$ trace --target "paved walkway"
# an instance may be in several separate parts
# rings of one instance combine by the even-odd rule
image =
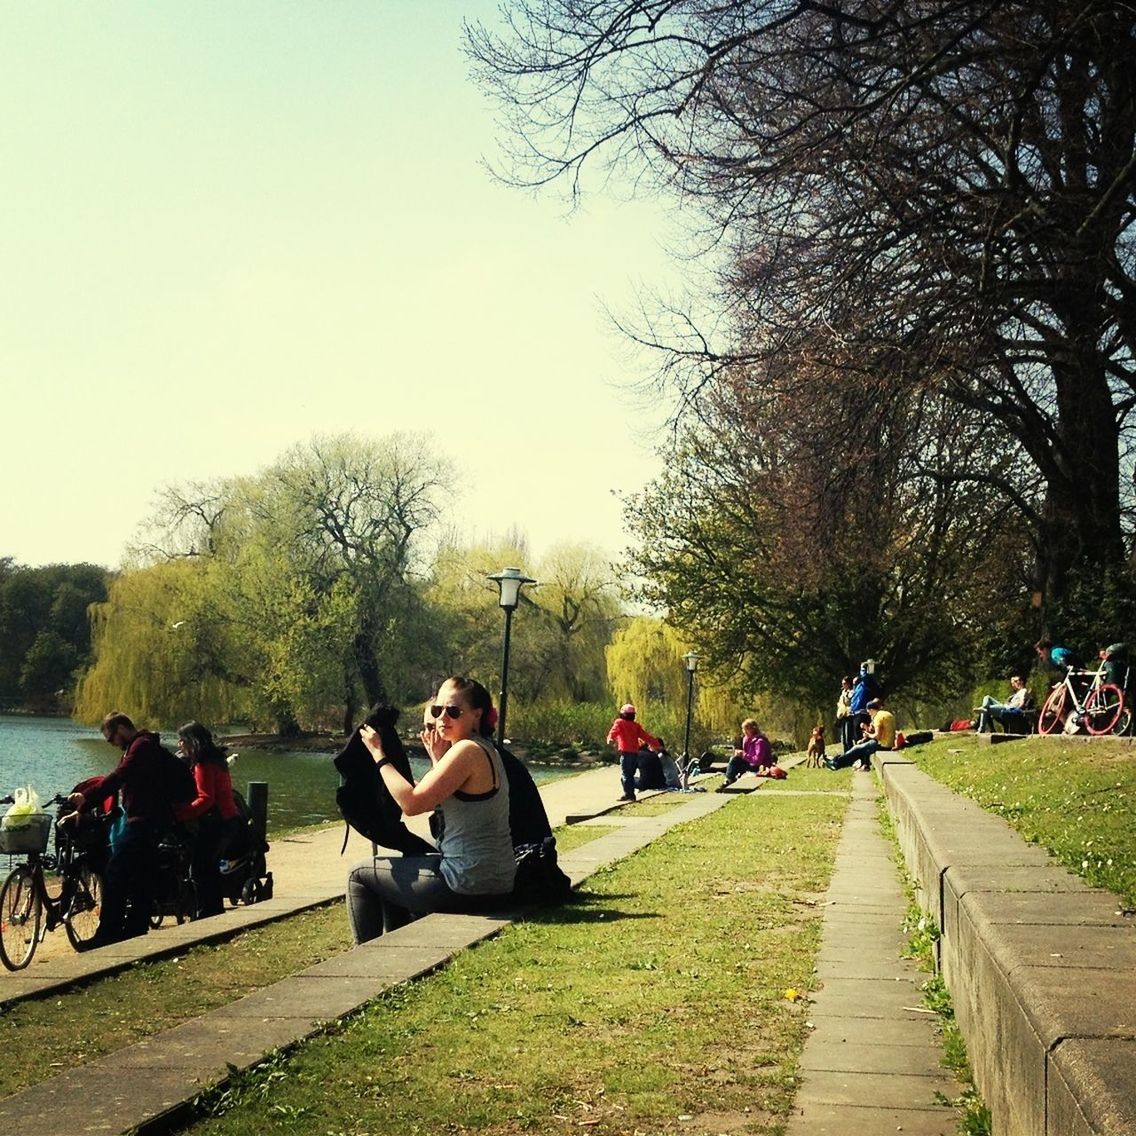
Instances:
[[[954,1132],[953,1113],[929,1103],[936,1088],[951,1096],[957,1091],[938,1070],[939,1054],[928,1018],[907,1008],[918,1005],[917,974],[897,958],[904,905],[896,870],[878,833],[874,778],[858,777],[833,880],[818,971],[825,982],[811,1014],[817,1027],[803,1054],[803,1083],[788,1136],[902,1132],[923,1136]],[[203,1089],[259,1062],[268,1052],[317,1033],[323,1023],[348,1013],[390,988],[438,968],[457,951],[498,933],[511,920],[506,916],[433,916],[337,956],[228,1005],[0,1101],[0,1125],[26,1136],[164,1130]],[[0,1001],[41,993],[149,957],[178,952],[188,945],[342,896],[347,865],[369,854],[369,846],[355,835],[341,859],[342,828],[334,827],[275,842],[268,858],[277,883],[275,899],[210,920],[165,929],[129,944],[33,965],[31,974],[0,977]],[[697,793],[684,798],[681,805],[657,817],[604,816],[617,806],[618,771],[605,767],[546,785],[541,791],[554,826],[569,818],[616,829],[561,858],[574,883],[642,848],[676,824],[699,819],[730,803],[733,794]],[[771,808],[788,786],[763,794]],[[748,776],[738,786],[739,792],[758,783]]]
[[[853,775],[853,801],[845,820],[828,895],[817,972],[824,985],[814,998],[811,1017],[814,1027],[801,1057],[801,1082],[787,1136],[869,1136],[900,1132],[907,1136],[953,1136],[958,1121],[953,1110],[935,1103],[936,1091],[951,1099],[961,1091],[951,1075],[940,1066],[942,1051],[934,1026],[937,1017],[922,1010],[919,987],[928,976],[899,955],[905,944],[901,928],[907,906],[891,847],[880,833],[876,777]]]

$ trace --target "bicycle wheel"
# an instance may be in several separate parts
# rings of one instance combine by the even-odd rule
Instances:
[[[1044,735],[1052,733],[1055,729],[1059,729],[1064,719],[1065,704],[1067,691],[1065,686],[1061,685],[1055,688],[1047,698],[1041,709],[1038,720],[1038,733]]]
[[[22,969],[30,963],[38,944],[43,915],[43,903],[36,886],[34,872],[25,864],[20,864],[10,873],[0,891],[0,961],[10,972]]]
[[[76,951],[84,950],[96,934],[99,924],[103,891],[103,882],[100,874],[87,866],[80,868],[74,883],[74,893],[64,920],[67,937]]]
[[[1132,711],[1126,698],[1125,703],[1116,724],[1112,731],[1114,735],[1125,736],[1130,735],[1132,728],[1133,716]]]
[[[1110,733],[1116,728],[1124,710],[1124,694],[1118,686],[1107,683],[1090,692],[1085,705],[1085,722],[1088,733],[1092,735],[1100,735]]]

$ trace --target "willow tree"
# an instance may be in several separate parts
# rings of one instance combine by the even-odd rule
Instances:
[[[430,609],[435,630],[437,668],[433,676],[434,682],[450,674],[470,674],[492,689],[499,683],[502,640],[502,617],[496,585],[487,577],[509,565],[528,565],[530,556],[526,543],[519,534],[510,534],[498,540],[468,545],[449,538],[436,551],[424,597]],[[531,589],[523,589],[520,599],[520,613],[513,621],[511,674],[528,698],[535,659],[530,652],[532,599]]]
[[[154,562],[124,576],[145,593],[141,603],[133,595],[119,605],[148,613],[132,624],[108,614],[103,627],[92,684],[117,664],[141,690],[150,679],[128,660],[133,646],[143,650],[146,627],[176,622],[189,662],[175,672],[185,681],[186,697],[207,702],[208,690],[242,688],[242,712],[287,734],[304,725],[352,724],[361,704],[401,698],[421,634],[422,612],[415,575],[418,542],[437,518],[439,498],[448,484],[449,468],[422,440],[396,435],[376,442],[350,436],[320,437],[290,449],[281,459],[255,476],[169,489],[137,550],[140,559]],[[176,600],[149,592],[150,581],[173,582]]]
[[[632,617],[616,630],[606,651],[606,660],[609,688],[616,706],[629,702],[635,705],[643,718],[654,725],[648,727],[659,731],[666,722],[671,730],[684,719],[690,677],[683,657],[691,650],[690,640],[670,622],[656,616],[640,615]],[[717,732],[736,731],[746,700],[738,698],[728,679],[713,673],[705,664],[710,661],[703,656],[694,689],[693,715],[700,727]]]
[[[607,689],[605,650],[622,618],[621,596],[612,564],[598,549],[584,544],[564,544],[552,548],[534,567],[539,584],[533,591],[534,614],[541,621],[534,630],[539,633],[541,669],[545,677],[543,687],[547,695],[575,702],[594,701],[603,697]]]
[[[582,544],[565,544],[551,548],[543,558],[533,562],[523,538],[516,534],[497,543],[470,546],[448,543],[438,552],[427,597],[444,632],[443,656],[449,660],[452,668],[479,676],[490,686],[500,682],[502,619],[496,586],[488,577],[507,565],[523,565],[538,583],[521,591],[520,610],[511,627],[510,693],[529,706],[539,701],[583,702],[602,698],[606,689],[604,650],[621,615],[620,595],[611,563],[595,548]]]
[[[209,626],[209,588],[202,576],[207,566],[180,559],[123,571],[113,579],[105,601],[91,606],[91,620],[94,661],[79,680],[73,712],[78,719],[93,724],[114,708],[130,714],[139,724],[172,726],[191,718],[220,723],[246,719],[256,711],[250,678],[229,666],[223,670],[213,664],[213,653],[225,658],[223,625]]]

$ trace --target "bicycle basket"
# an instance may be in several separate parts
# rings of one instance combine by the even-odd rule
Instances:
[[[51,831],[53,821],[50,815],[43,813],[30,813],[10,820],[6,816],[0,823],[0,853],[42,853],[46,851]]]

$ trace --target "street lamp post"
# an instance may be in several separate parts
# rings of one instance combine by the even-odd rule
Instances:
[[[508,567],[487,577],[497,584],[499,591],[499,604],[505,613],[501,675],[501,686],[499,696],[499,713],[497,727],[497,741],[499,746],[504,743],[507,704],[511,627],[512,616],[519,603],[521,589],[526,584],[536,584],[535,580],[525,575],[516,567]]]
[[[694,678],[699,657],[696,652],[690,651],[682,657],[687,671],[687,699],[685,732],[683,752],[683,767],[686,772],[691,768],[689,748],[692,714],[692,702]]]

